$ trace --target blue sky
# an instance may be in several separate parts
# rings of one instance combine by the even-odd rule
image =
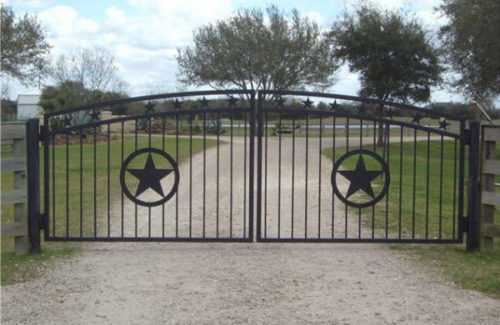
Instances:
[[[114,54],[120,77],[128,83],[128,94],[135,95],[178,90],[176,55],[178,47],[190,46],[192,39],[192,31],[201,25],[226,18],[240,8],[255,7],[264,7],[273,3],[283,10],[298,9],[301,14],[315,20],[322,29],[328,29],[346,8],[350,8],[359,0],[301,1],[296,0],[278,1],[258,0],[254,1],[236,0],[184,0],[180,1],[162,0],[63,1],[49,0],[0,0],[10,5],[17,14],[27,13],[36,13],[45,29],[50,42],[53,46],[51,55],[55,59],[58,55],[71,53],[75,48],[101,46]],[[415,14],[428,29],[436,29],[444,21],[434,9],[439,4],[438,0],[371,0],[375,4],[391,9],[401,9]],[[342,67],[337,76],[337,83],[328,91],[354,95],[359,91],[358,75],[348,72],[347,67]],[[431,101],[461,101],[462,97],[445,89],[433,89]],[[16,98],[18,93],[37,93],[38,89],[21,87],[16,81],[10,81],[11,97]]]

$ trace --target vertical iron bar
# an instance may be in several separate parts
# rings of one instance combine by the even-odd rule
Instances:
[[[349,126],[350,120],[348,116],[346,119],[345,129],[346,135],[346,153],[349,152]],[[344,230],[345,236],[343,237],[347,238],[348,236],[348,207],[345,203],[344,207],[345,207],[345,225]]]
[[[280,237],[281,227],[281,164],[282,138],[281,140],[282,134],[281,130],[282,128],[282,118],[281,109],[279,112],[279,120],[278,124],[279,126],[279,130],[277,127],[278,137],[278,205],[277,203],[278,209],[278,219],[277,221],[278,233],[277,235],[279,240]]]
[[[204,112],[203,115],[203,212],[202,210],[203,218],[203,238],[207,237],[206,236],[206,112]]]
[[[230,238],[234,237],[233,236],[233,129],[234,111],[231,112],[230,129],[230,181],[230,232]]]
[[[441,239],[442,235],[442,208],[443,188],[443,162],[444,140],[443,135],[441,135],[440,156],[440,185],[439,206],[439,229],[438,238]]]
[[[94,157],[93,155],[94,161],[94,183],[93,181],[94,189],[94,219],[94,237],[97,237],[97,161],[97,149],[96,145],[97,139],[97,130],[95,126],[94,127],[94,137],[93,142]]]
[[[309,129],[309,114],[306,113],[306,142],[305,151],[306,149],[305,156],[305,219],[305,237],[307,240],[308,226],[308,221],[307,223],[308,215],[307,213],[308,209],[308,151]]]
[[[390,141],[391,143],[390,136],[390,126],[389,121],[386,125],[386,158],[387,166],[390,174]],[[385,237],[387,240],[388,236],[388,232],[389,216],[389,197],[390,191],[387,191],[386,197],[385,218]]]
[[[174,196],[176,197],[175,208],[175,237],[178,238],[179,236],[179,195],[177,194]],[[179,159],[179,113],[177,113],[176,116],[176,160],[178,163]]]
[[[455,221],[456,217],[456,188],[457,168],[457,163],[456,165],[457,157],[457,140],[455,137],[454,142],[454,171],[453,176],[454,174],[453,189],[453,197],[452,226],[452,239],[455,239],[455,229],[456,225]]]
[[[192,126],[192,122],[194,118],[193,114],[190,114],[189,117],[189,171],[189,175],[190,173],[189,182],[189,238],[192,238],[192,179],[193,165],[192,161],[193,147]]]
[[[124,193],[122,188],[121,190],[121,236],[123,239],[124,235]],[[124,122],[122,119],[121,124],[121,154],[120,167],[123,163],[124,157]]]
[[[334,112],[333,119],[333,125],[332,146],[332,165],[333,165],[336,159],[336,116]],[[332,239],[336,236],[334,235],[335,227],[335,195],[333,191],[332,192],[331,196],[332,194],[331,201],[332,199],[331,212],[331,235]]]
[[[428,235],[429,217],[429,204],[430,176],[430,132],[428,132],[427,135],[427,165],[426,186],[426,207],[425,228],[425,238],[428,239]]]
[[[416,238],[415,237],[415,233],[416,205],[416,171],[417,149],[417,129],[414,129],[414,133],[413,154],[413,187],[412,208],[412,239]]]
[[[44,211],[45,217],[43,221],[45,227],[44,232],[44,238],[47,239],[50,234],[50,228],[49,230],[50,224],[49,220],[50,214],[50,180],[49,176],[50,168],[49,162],[50,152],[50,145],[48,133],[49,131],[49,119],[46,117],[44,117],[44,124],[42,127],[42,133],[44,149]]]
[[[401,239],[402,227],[402,186],[403,180],[402,182],[403,174],[403,126],[401,126],[400,129],[400,172],[399,179],[400,177],[399,196],[399,215],[398,234],[398,238]]]
[[[220,138],[218,130],[217,132],[217,154],[216,165],[217,170],[216,177],[217,175],[216,188],[216,237],[219,238],[219,176],[220,156],[220,148],[219,150],[220,144]],[[216,116],[217,122],[217,126],[221,125],[220,124],[219,114],[217,111]]]
[[[165,151],[166,151],[165,140],[166,125],[165,124],[165,115],[163,115],[162,118],[162,150]],[[163,203],[162,206],[162,238],[166,237],[165,236],[165,203]]]
[[[460,122],[460,139],[459,162],[459,167],[458,188],[459,186],[458,193],[458,214],[457,218],[458,228],[458,238],[461,242],[463,239],[463,229],[462,225],[464,204],[464,190],[465,166],[464,168],[465,160],[465,123],[462,119]]]
[[[55,162],[56,158],[55,153],[55,134],[53,134],[52,137],[52,201],[53,221],[52,219],[53,226],[52,233],[53,237],[55,237],[56,225],[56,212],[55,208],[56,204],[55,185]]]
[[[246,190],[247,184],[247,112],[244,112],[244,155],[243,159],[244,165],[244,170],[243,191],[243,238],[247,238],[246,233],[247,211],[246,212],[247,206],[246,207],[247,199],[247,188]],[[241,130],[240,128],[240,132],[241,134]]]
[[[269,160],[268,155],[268,114],[266,109],[265,116],[265,156],[264,167],[265,171],[264,182],[264,238],[267,238],[267,192],[268,160]]]
[[[294,174],[295,176],[295,116],[294,114],[292,121],[292,167],[291,198],[291,237],[293,240],[294,236],[294,192],[295,188],[294,183],[295,179]]]
[[[66,237],[69,237],[69,132],[66,132]]]
[[[324,114],[320,113],[320,118],[319,123],[320,123],[319,144],[319,161],[318,182],[318,238],[322,237],[321,236],[321,186],[322,158],[322,136],[323,120],[322,122],[323,115]]]
[[[83,130],[81,129],[80,128],[79,133],[80,157],[80,166],[79,170],[80,178],[80,237],[83,237],[83,143],[82,145],[83,137]]]
[[[135,221],[134,232],[136,239],[138,235],[138,207],[136,202],[134,202],[135,214]],[[135,118],[135,151],[137,151],[138,147],[138,120],[139,119]]]
[[[110,237],[110,224],[111,224],[110,220],[111,216],[110,215],[111,211],[110,208],[111,204],[110,195],[110,162],[111,164],[110,157],[110,122],[106,125],[108,126],[107,131],[107,209],[108,237]]]

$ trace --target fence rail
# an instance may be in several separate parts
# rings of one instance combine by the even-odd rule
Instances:
[[[6,158],[2,157],[0,163],[2,173],[7,172],[14,172],[14,190],[8,190],[2,189],[1,194],[1,202],[2,206],[14,204],[14,223],[6,224],[1,224],[1,235],[3,238],[8,237],[14,237],[16,254],[21,255],[26,254],[29,250],[28,223],[28,198],[27,191],[28,187],[27,180],[26,153],[27,149],[26,138],[26,123],[22,122],[14,122],[10,123],[1,123],[1,138],[2,152],[12,152],[13,157]],[[7,146],[11,148],[4,148]]]
[[[481,176],[481,208],[479,234],[479,246],[481,250],[489,250],[493,248],[493,239],[500,236],[500,224],[496,224],[494,219],[496,208],[500,203],[500,192],[495,191],[496,186],[495,182],[495,178],[500,175],[500,157],[497,157],[496,150],[496,145],[500,140],[500,126],[482,125],[482,153]]]

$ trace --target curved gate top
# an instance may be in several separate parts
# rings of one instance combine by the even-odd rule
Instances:
[[[464,211],[465,120],[457,116],[402,104],[352,96],[298,91],[231,91],[186,92],[137,97],[93,104],[45,114],[42,138],[44,146],[44,227],[46,240],[105,241],[254,241],[254,232],[257,241],[316,242],[462,242]]]

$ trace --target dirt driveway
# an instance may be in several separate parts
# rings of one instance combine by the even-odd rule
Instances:
[[[457,288],[398,252],[383,245],[319,244],[218,244],[196,243],[115,243],[111,244],[83,244],[82,253],[70,259],[55,262],[41,278],[29,282],[2,287],[2,324],[255,324],[500,324],[500,302],[478,293]],[[179,187],[179,195],[185,195],[187,189]],[[193,177],[194,182],[200,181],[201,177]],[[181,169],[181,177],[186,168],[185,164]]]

